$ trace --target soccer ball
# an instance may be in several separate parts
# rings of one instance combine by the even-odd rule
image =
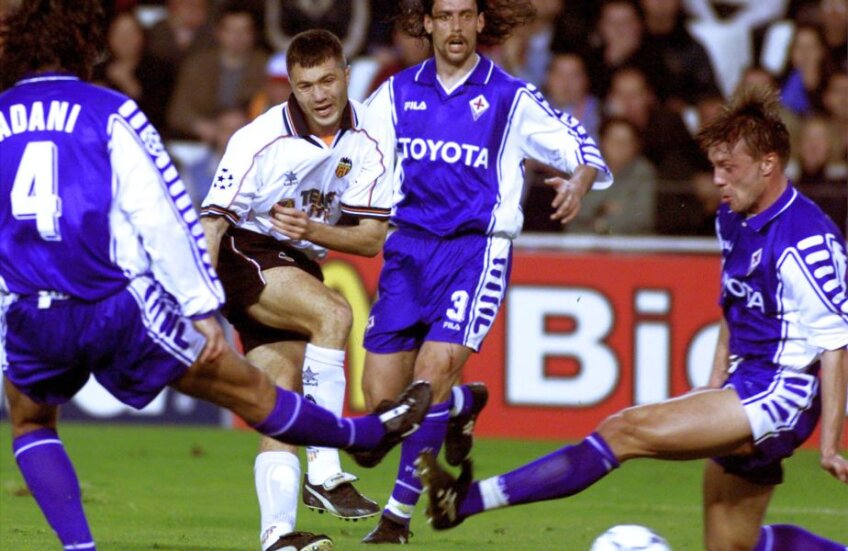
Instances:
[[[646,527],[638,525],[618,525],[609,529],[598,537],[594,542],[590,551],[672,551],[666,540]]]

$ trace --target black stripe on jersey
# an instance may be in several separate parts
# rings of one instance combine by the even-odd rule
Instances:
[[[200,214],[201,217],[225,217],[230,223],[236,225],[239,221],[239,216],[233,212],[217,205],[209,205],[201,209]]]
[[[366,207],[346,205],[341,203],[340,208],[343,213],[361,218],[369,218],[386,219],[390,217],[391,209],[387,208]]]

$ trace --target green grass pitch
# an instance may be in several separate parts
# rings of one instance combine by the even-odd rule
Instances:
[[[258,509],[254,495],[252,467],[257,437],[249,432],[218,429],[65,424],[60,430],[67,448],[76,465],[81,482],[85,506],[100,551],[182,550],[258,550]],[[448,532],[435,532],[426,524],[421,504],[413,522],[411,548],[434,550],[503,549],[515,550],[546,549],[585,551],[597,535],[613,524],[645,524],[667,538],[675,550],[701,550],[700,462],[676,463],[637,459],[583,493],[568,499],[513,508],[479,516]],[[776,491],[767,522],[799,524],[833,539],[848,542],[848,489],[818,467],[818,454],[813,450],[803,450],[786,463],[786,482]],[[9,425],[0,423],[0,550],[11,551],[61,549],[26,489],[12,458]],[[477,477],[497,474],[559,447],[559,443],[482,439],[477,442],[473,453]],[[298,529],[330,534],[338,549],[368,549],[358,542],[375,521],[345,522],[300,508]],[[345,466],[363,477],[358,488],[383,503],[393,482],[397,456],[396,450],[381,465],[370,471],[358,470],[349,458],[342,458]]]

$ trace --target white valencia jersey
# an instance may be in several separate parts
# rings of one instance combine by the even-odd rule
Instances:
[[[292,240],[275,230],[270,221],[270,210],[278,203],[305,211],[313,221],[329,224],[336,224],[343,213],[350,216],[389,219],[392,199],[390,156],[385,154],[385,141],[377,133],[382,125],[374,124],[366,107],[351,99],[343,114],[341,127],[330,145],[308,131],[303,112],[293,96],[289,101],[271,109],[240,130],[231,138],[201,209],[201,216],[222,216],[237,227],[273,237],[301,250],[311,258],[321,258],[327,254],[324,247],[305,240]]]

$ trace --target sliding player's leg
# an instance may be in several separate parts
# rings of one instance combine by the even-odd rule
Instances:
[[[440,468],[429,455],[421,459],[422,477],[431,499],[429,512],[435,528],[447,528],[457,525],[466,517],[491,509],[570,496],[587,488],[602,478],[626,460],[638,457],[651,457],[663,459],[695,459],[750,449],[751,430],[738,397],[732,389],[691,393],[676,399],[626,409],[606,419],[595,432],[578,444],[565,447],[510,472],[477,482],[461,484]]]
[[[215,361],[206,363],[196,362],[171,385],[178,390],[191,396],[206,400],[228,409],[238,415],[257,431],[273,439],[295,445],[318,445],[347,449],[359,464],[370,467],[378,463],[386,453],[404,437],[417,429],[429,405],[430,397],[430,384],[419,382],[411,385],[386,412],[354,418],[338,417],[294,392],[275,386],[266,375],[232,350],[227,348]]]
[[[57,432],[57,407],[35,402],[23,393],[6,377],[4,381],[4,390],[9,402],[9,408],[13,437],[13,450],[16,461],[27,485],[49,524],[56,534],[65,549],[96,549],[83,508],[79,483],[74,467]]]

